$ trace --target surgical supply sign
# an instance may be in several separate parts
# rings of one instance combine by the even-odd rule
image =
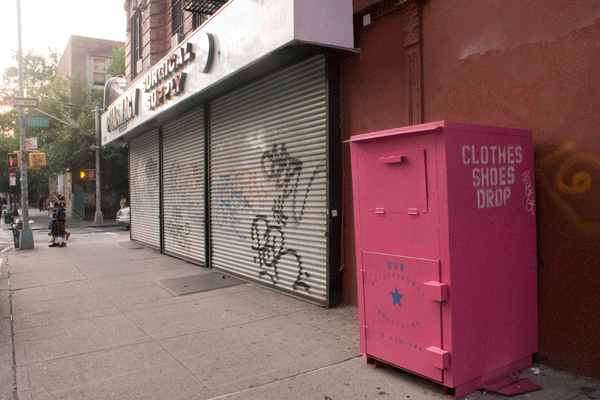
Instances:
[[[475,190],[475,194],[477,199],[477,209],[483,209],[501,207],[505,206],[512,193],[512,187],[515,183],[515,167],[523,162],[523,150],[521,145],[462,145],[462,161],[465,166],[471,167],[471,173],[472,185]]]

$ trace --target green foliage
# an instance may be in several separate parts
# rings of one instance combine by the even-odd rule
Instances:
[[[46,153],[46,168],[27,171],[30,202],[41,193],[48,195],[48,179],[69,169],[75,172],[84,168],[95,168],[95,151],[90,147],[100,141],[95,131],[95,107],[103,107],[103,92],[99,90],[91,90],[83,86],[78,76],[65,79],[57,76],[58,54],[51,51],[47,58],[30,50],[24,57],[24,84],[27,97],[39,98],[39,109],[69,124],[65,124],[50,118],[50,128],[26,127],[26,137],[38,137],[38,151]],[[19,149],[19,129],[17,108],[0,108],[0,192],[20,194],[19,171],[8,171],[7,154]],[[112,184],[121,191],[128,186],[127,177],[122,171],[127,171],[127,154],[121,149],[101,149],[101,159],[110,158],[102,164],[120,165],[121,171],[115,171],[115,180]],[[18,70],[15,65],[5,69],[0,87],[0,93],[7,97],[17,96],[18,90]],[[31,107],[25,110],[25,117],[48,118]],[[17,186],[9,186],[8,172],[17,172]]]
[[[31,50],[23,56],[24,93],[28,97],[40,96],[43,94],[48,94],[48,85],[52,82],[56,75],[56,68],[59,58],[59,54],[54,49],[48,48],[49,54],[47,58]],[[16,51],[12,51],[11,55],[15,65],[6,68],[3,74],[2,93],[7,97],[18,96],[18,55]]]
[[[121,76],[125,76],[125,46],[118,46],[113,48],[113,50],[108,68],[107,69],[107,73],[114,77]]]

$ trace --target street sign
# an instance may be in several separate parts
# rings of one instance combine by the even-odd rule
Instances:
[[[26,143],[25,141],[26,149],[27,150],[33,150],[38,148],[37,142],[37,138],[26,138]]]
[[[49,127],[49,119],[47,118],[26,118],[26,126],[35,127]]]
[[[9,182],[10,186],[16,186],[16,173],[9,173]]]
[[[36,108],[38,107],[38,103],[39,99],[35,98],[18,98],[14,97],[14,98],[9,99],[9,101],[12,105],[24,107],[29,108],[29,107]]]

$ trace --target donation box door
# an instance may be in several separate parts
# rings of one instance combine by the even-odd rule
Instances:
[[[431,350],[441,348],[441,306],[432,296],[432,284],[439,282],[439,261],[374,253],[363,251],[364,279],[364,305],[366,346],[368,354],[438,381],[442,381],[442,370],[436,366]]]

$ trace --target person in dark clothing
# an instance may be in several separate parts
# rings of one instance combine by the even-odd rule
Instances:
[[[65,236],[66,234],[65,226],[66,218],[66,214],[65,210],[66,206],[66,201],[64,197],[56,191],[52,191],[51,195],[52,203],[52,222],[51,233],[54,240],[48,247],[66,247],[66,242]]]
[[[12,198],[11,205],[11,211],[13,218],[19,216],[19,214],[16,202],[16,197],[13,195],[11,195],[11,200]]]
[[[44,207],[44,202],[45,200],[43,195],[41,193],[39,196],[39,211],[43,211]]]

